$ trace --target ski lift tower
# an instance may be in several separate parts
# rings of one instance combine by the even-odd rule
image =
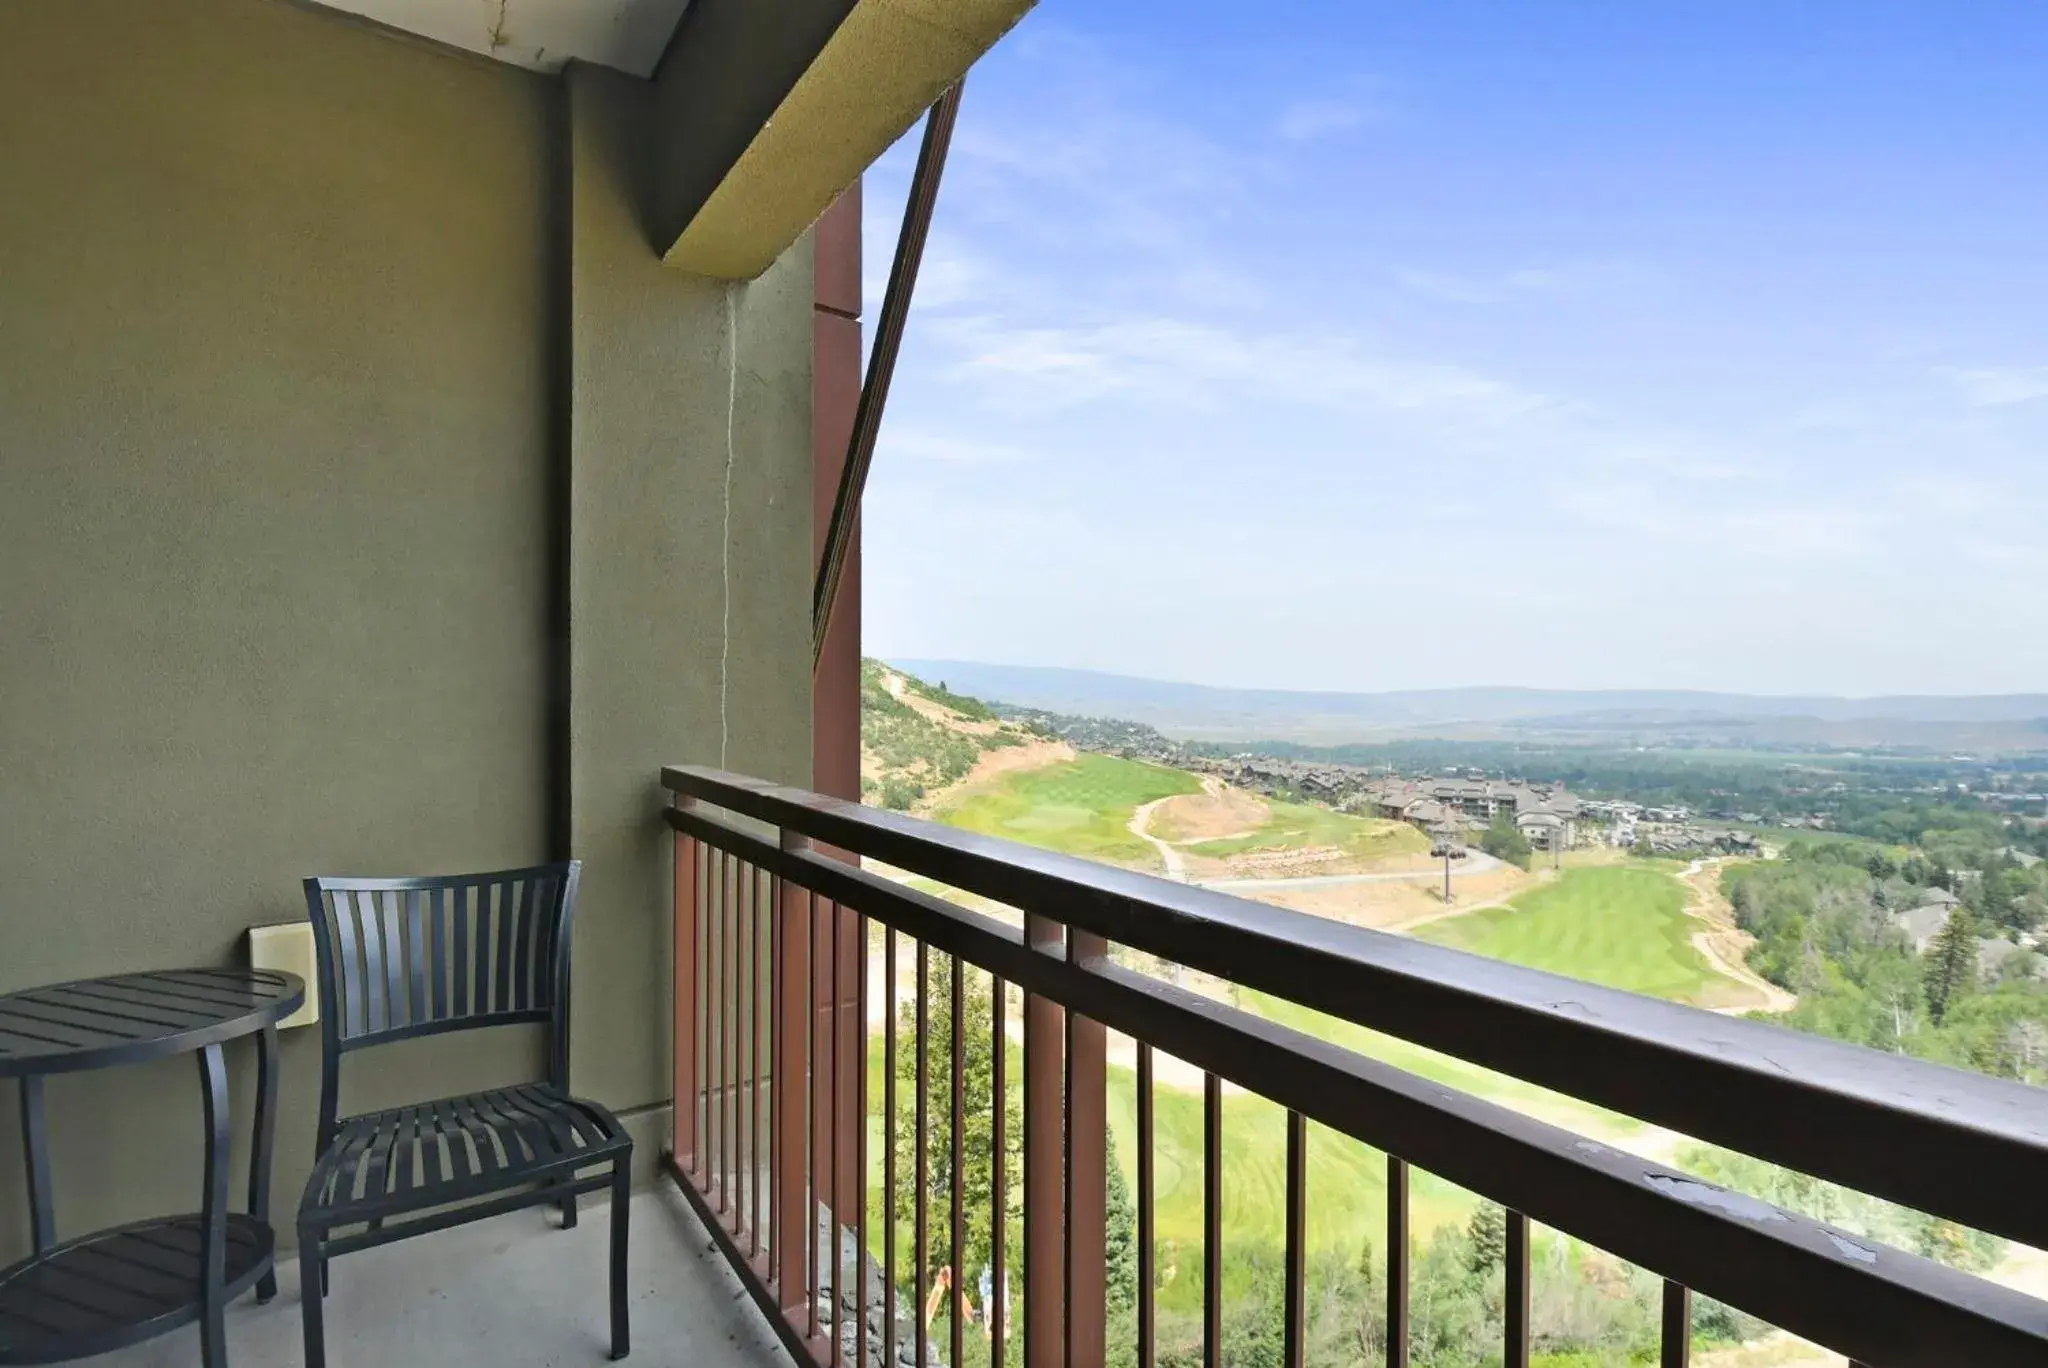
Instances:
[[[1448,906],[1452,901],[1452,861],[1466,856],[1464,834],[1461,823],[1453,816],[1447,815],[1444,821],[1432,829],[1433,842],[1432,854],[1442,857],[1444,864],[1443,902]]]

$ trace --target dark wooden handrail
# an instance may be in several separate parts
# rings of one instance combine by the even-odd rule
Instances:
[[[1204,1333],[1211,1363],[1221,1342],[1222,1080],[1288,1109],[1285,1363],[1303,1364],[1305,1121],[1313,1120],[1388,1154],[1388,1337],[1406,1363],[1410,1163],[1506,1206],[1506,1363],[1528,1363],[1531,1220],[1587,1241],[1664,1277],[1663,1364],[1686,1363],[1693,1289],[1871,1365],[2037,1364],[2048,1360],[2048,1303],[1736,1193],[1115,964],[1117,942],[1599,1104],[2025,1241],[2038,1229],[2044,1094],[2034,1089],[1597,987],[711,769],[664,769],[677,851],[677,1143],[669,1166],[794,1354],[819,1366],[866,1359],[868,1317],[842,1320],[840,1274],[817,1259],[783,1260],[822,1221],[867,1248],[863,1102],[840,1083],[866,1074],[868,924],[886,929],[884,1080],[894,1089],[897,936],[916,947],[916,1304],[926,1304],[926,1204],[924,1105],[930,1090],[924,1013],[929,955],[949,964],[957,1002],[963,964],[1024,995],[1024,1360],[1028,1368],[1102,1362],[1102,1030],[1123,1031],[1138,1044],[1140,1153],[1149,1147],[1150,1052],[1157,1047],[1205,1072]],[[1023,912],[1021,929],[813,850],[813,842],[871,858]],[[773,1230],[763,1254],[754,1106],[764,1087],[793,1129],[778,1132]],[[762,953],[762,917],[774,926],[772,978],[744,967]],[[1149,1284],[1138,1305],[1143,1364],[1153,1333]],[[763,1030],[783,1048],[771,1078],[758,1062]],[[1141,1165],[1137,1221],[1148,1228],[1153,1187]],[[962,1115],[957,1035],[948,1116]],[[775,989],[763,1016],[744,982]],[[962,1196],[956,1177],[949,1194],[957,1248]],[[890,1311],[883,1354],[899,1341]]]
[[[2024,1085],[1654,999],[952,828],[706,767],[664,768],[662,784],[675,792],[1027,911],[1042,911],[1105,938],[1645,1121],[2037,1247],[2048,1245],[2048,1092]]]

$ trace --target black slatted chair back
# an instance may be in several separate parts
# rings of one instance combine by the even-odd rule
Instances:
[[[430,878],[308,878],[304,884],[316,944],[323,1050],[320,1144],[329,1143],[337,1124],[339,1056],[358,1049],[429,1034],[523,1023],[547,1025],[548,1081],[568,1095],[570,934],[580,862],[572,861],[524,869]]]

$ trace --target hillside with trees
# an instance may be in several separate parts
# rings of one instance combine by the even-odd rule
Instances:
[[[981,701],[951,692],[944,683],[932,684],[871,659],[861,663],[862,801],[898,811],[916,810],[944,791],[962,783],[988,754],[1044,741],[1024,726],[1000,719]]]
[[[1730,865],[1721,882],[1740,925],[1758,939],[1748,961],[1763,976],[1797,994],[1799,1003],[1784,1024],[1865,1045],[2033,1083],[2048,1081],[2048,983],[2041,978],[2042,959],[2027,941],[2048,914],[2048,864],[2025,868],[2007,853],[1983,848],[1970,855],[1982,866],[1965,874],[1916,853],[1902,858],[1886,849],[1839,843],[1791,845],[1779,859]],[[1916,946],[1902,922],[1941,892],[1961,900],[1923,949]]]

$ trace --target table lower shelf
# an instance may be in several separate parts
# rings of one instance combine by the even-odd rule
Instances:
[[[0,1365],[52,1363],[102,1353],[156,1336],[199,1319],[201,1308],[201,1215],[191,1214],[150,1220],[82,1236],[0,1271]],[[251,1288],[274,1263],[274,1236],[270,1226],[246,1214],[228,1215],[224,1299],[232,1299]]]

